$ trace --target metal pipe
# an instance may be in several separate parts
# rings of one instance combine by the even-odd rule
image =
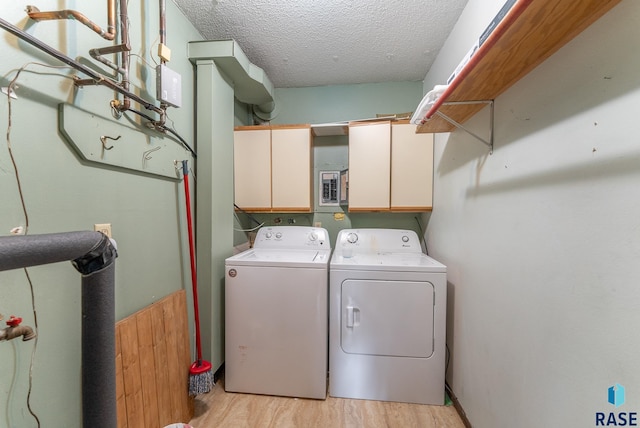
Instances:
[[[71,260],[74,266],[82,275],[82,410],[83,428],[112,428],[117,426],[115,356],[115,260],[117,253],[109,238],[98,232],[70,232],[66,233],[39,235],[0,237],[0,271],[21,268]]]
[[[123,50],[123,45],[116,45],[114,46],[110,46],[106,48],[96,48],[89,51],[90,56],[100,62],[117,72],[118,74],[123,75],[127,72],[125,70],[112,61],[102,56],[104,54],[119,52]]]
[[[159,43],[166,46],[166,4],[165,0],[159,0],[159,39],[160,37]],[[161,61],[164,63],[164,60]]]
[[[166,46],[166,0],[159,0],[159,40],[160,46]],[[166,111],[168,107],[167,103],[161,102],[160,106],[163,111],[161,114],[160,119],[155,123],[157,127],[163,128],[166,122]],[[166,64],[165,58],[160,57],[161,64]]]
[[[129,41],[128,14],[128,0],[120,0],[119,6],[120,10],[120,43],[128,48],[126,51],[122,51],[120,65],[123,70],[121,82],[121,85],[125,91],[129,92],[130,88],[129,72],[130,70],[130,62],[129,51],[131,50]],[[121,112],[130,109],[130,98],[126,95],[124,95],[122,104],[119,108]],[[161,116],[165,111],[161,109]]]
[[[30,18],[37,21],[44,20],[76,20],[80,22],[102,37],[107,40],[114,40],[116,34],[115,21],[115,0],[108,0],[108,18],[107,31],[104,31],[102,28],[80,12],[73,10],[65,10],[41,12],[37,7],[30,5],[26,6],[26,11]]]
[[[0,330],[0,341],[7,341],[22,336],[24,342],[35,338],[36,335],[31,327],[19,325],[14,327],[10,326]]]
[[[124,90],[129,91],[130,87],[129,72],[130,63],[129,54],[131,47],[129,42],[128,23],[128,15],[127,0],[120,0],[119,5],[120,10],[118,22],[120,26],[119,37],[120,44],[117,45],[91,49],[89,53],[93,58],[114,70],[121,76],[120,85]],[[122,102],[115,100],[113,102],[114,107],[120,111],[126,111],[130,109],[131,105],[130,98],[124,95]],[[109,54],[121,53],[119,65],[103,56]],[[82,86],[88,84],[84,81],[80,82],[76,81],[76,84]]]
[[[149,110],[156,112],[162,116],[164,111],[135,94],[128,91],[109,79],[97,72],[65,55],[61,52],[45,44],[36,38],[18,28],[0,17],[0,27],[19,38],[50,55],[62,62],[85,74],[95,80],[100,85],[106,86],[140,104]]]

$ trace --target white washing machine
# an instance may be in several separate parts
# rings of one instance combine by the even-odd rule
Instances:
[[[264,227],[258,231],[253,248],[225,260],[225,391],[285,396],[325,399],[327,394],[328,280],[328,268],[331,252],[329,237],[326,229],[298,226],[281,226],[277,227]]]
[[[423,253],[416,233],[408,230],[382,229],[345,229],[338,234],[330,266],[330,296],[329,395],[336,397],[442,405],[445,397],[446,325],[446,267]]]

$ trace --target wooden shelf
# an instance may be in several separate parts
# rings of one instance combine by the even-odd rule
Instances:
[[[517,0],[508,13],[426,114],[424,123],[419,125],[416,132],[425,133],[450,132],[456,127],[435,113],[440,111],[458,123],[463,123],[485,106],[481,104],[466,104],[446,105],[447,102],[454,102],[484,100],[493,100],[620,2],[620,0]]]

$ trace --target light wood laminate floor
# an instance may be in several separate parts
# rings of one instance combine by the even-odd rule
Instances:
[[[345,428],[464,428],[464,424],[453,406],[434,406],[402,403],[346,399],[329,397],[325,400],[317,400],[235,393],[225,393],[224,388],[224,379],[221,378],[210,393],[195,397],[195,416],[189,423],[195,428],[296,428],[300,427]]]

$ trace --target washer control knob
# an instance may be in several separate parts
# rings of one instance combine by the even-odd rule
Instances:
[[[265,235],[266,238],[269,239],[273,236],[272,232],[267,232]]]
[[[402,237],[402,241],[405,243],[409,242],[409,237],[405,235],[403,236]]]
[[[349,233],[346,238],[348,242],[353,244],[357,242],[358,240],[358,235],[355,233]]]
[[[316,232],[311,232],[309,236],[309,239],[312,241],[316,241],[318,238],[318,236]]]
[[[282,238],[282,234],[281,232],[277,232],[275,236],[277,238],[275,239],[279,239]]]

